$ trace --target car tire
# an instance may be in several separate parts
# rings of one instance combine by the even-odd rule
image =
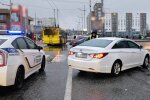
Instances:
[[[39,72],[43,72],[45,69],[45,65],[46,61],[45,60],[45,56],[43,56],[41,64],[41,69],[40,67]]]
[[[148,68],[149,66],[149,56],[146,56],[144,59],[143,66],[142,64],[143,68]]]
[[[24,69],[21,67],[19,67],[17,71],[16,77],[15,80],[15,84],[14,85],[15,89],[21,89],[23,87],[24,79]]]
[[[121,68],[122,66],[121,62],[117,61],[113,64],[111,72],[112,76],[119,76],[121,72]]]

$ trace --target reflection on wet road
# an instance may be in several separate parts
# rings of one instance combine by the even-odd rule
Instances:
[[[47,46],[43,48],[45,49],[42,49],[46,52],[45,53],[49,52],[47,53],[52,52],[53,52],[57,54],[58,53],[63,52],[61,51],[66,51],[67,50],[67,46],[65,45],[62,46]]]
[[[47,56],[48,56],[47,59],[48,59],[47,62],[63,62],[67,59],[67,55],[63,52],[66,52],[68,49],[66,45],[62,45],[64,46],[48,46],[43,49]]]

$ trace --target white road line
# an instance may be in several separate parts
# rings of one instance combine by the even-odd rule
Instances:
[[[65,93],[64,100],[71,100],[72,92],[72,68],[69,68],[68,73],[66,86]]]

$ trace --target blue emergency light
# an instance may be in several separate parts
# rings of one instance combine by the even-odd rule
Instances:
[[[9,29],[8,34],[15,35],[23,35],[25,33],[22,31],[10,31]]]

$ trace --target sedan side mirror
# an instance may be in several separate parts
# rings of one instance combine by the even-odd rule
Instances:
[[[144,47],[140,45],[139,48],[142,49]]]

